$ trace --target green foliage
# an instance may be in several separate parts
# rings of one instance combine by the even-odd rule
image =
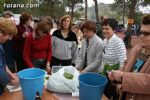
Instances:
[[[71,13],[71,17],[74,17],[74,11],[77,9],[82,9],[81,3],[83,3],[83,0],[63,0],[64,6],[68,7],[69,8],[69,12],[67,13]]]
[[[123,13],[125,17],[128,17],[129,15],[130,8],[131,4],[131,0],[115,0],[116,2],[110,7],[113,9],[117,12],[119,16],[122,15],[123,17]],[[140,23],[140,16],[143,15],[139,10],[139,6],[146,6],[150,4],[150,1],[148,0],[137,0],[137,3],[135,9],[136,13],[134,19],[135,17],[135,23]],[[123,9],[125,5],[125,9],[123,11]]]
[[[39,12],[36,12],[36,15],[47,16],[51,16],[51,17],[55,16],[59,17],[63,15],[64,15],[65,11],[65,9],[62,2],[59,0],[46,0],[40,4],[40,8],[37,10]]]
[[[65,14],[65,6],[63,5],[63,1],[61,0],[44,0],[41,2],[40,2],[37,0],[0,0],[0,12],[2,13],[6,10],[10,10],[14,13],[30,12],[34,15],[32,16],[53,16],[51,17],[55,16],[59,17]],[[24,6],[25,7],[18,6],[20,7],[15,7],[16,5],[16,4],[20,5],[19,4]],[[29,5],[27,8],[26,5]],[[5,3],[5,8],[4,6]]]
[[[135,14],[135,18],[134,19],[136,20],[133,22],[140,25],[142,21],[142,16],[144,15],[140,12],[136,12]]]
[[[4,10],[4,0],[0,0],[0,14],[2,14]]]

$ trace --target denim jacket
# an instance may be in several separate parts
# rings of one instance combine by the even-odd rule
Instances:
[[[5,58],[4,50],[2,46],[2,44],[0,44],[0,95],[4,92],[4,88],[8,83],[9,81],[10,83],[10,77],[6,71],[6,67]]]

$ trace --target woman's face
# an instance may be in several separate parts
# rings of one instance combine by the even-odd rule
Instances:
[[[84,28],[82,32],[83,32],[83,37],[88,38],[88,39],[92,37],[94,34],[94,32],[85,28]]]
[[[103,27],[102,25],[102,32],[104,37],[109,39],[110,38],[111,38],[115,31],[108,25],[104,25]]]
[[[68,29],[70,25],[70,18],[66,18],[63,22],[62,25],[63,23],[62,27],[63,25],[63,29]]]
[[[26,23],[25,25],[28,26],[30,26],[32,21],[32,18],[30,18]]]
[[[150,48],[150,25],[142,25],[141,28],[141,37],[140,35],[141,41],[145,46]]]
[[[4,43],[8,40],[11,40],[12,38],[12,36],[8,34],[2,35],[4,34],[0,34],[0,43]]]

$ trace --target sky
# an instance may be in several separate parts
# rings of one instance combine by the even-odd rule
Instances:
[[[150,13],[150,6],[146,6],[148,7],[140,7],[140,9],[141,11],[146,13]],[[107,4],[111,4],[114,3],[114,0],[97,0],[98,2],[99,4],[99,2]],[[88,2],[88,7],[92,7],[90,6],[94,5],[94,1],[92,0],[87,0]]]
[[[96,0],[99,2],[107,4],[111,4],[115,1],[113,0]],[[92,0],[86,0],[88,1],[88,5],[89,7],[93,5],[94,5],[94,1]]]

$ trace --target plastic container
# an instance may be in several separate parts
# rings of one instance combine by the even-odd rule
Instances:
[[[27,68],[29,69],[25,69],[23,70],[18,72],[18,76],[20,81],[21,86],[24,98],[24,100],[35,100],[36,96],[36,92],[40,92],[39,93],[41,97],[44,85],[44,81],[45,71],[37,68]]]
[[[99,74],[93,73],[88,73],[90,72],[82,74],[79,76],[79,96],[80,100],[101,100],[102,98],[103,93],[105,88],[105,86],[107,83],[107,79],[106,77]]]

